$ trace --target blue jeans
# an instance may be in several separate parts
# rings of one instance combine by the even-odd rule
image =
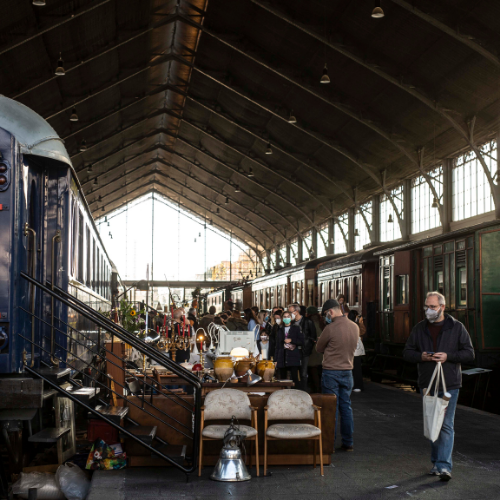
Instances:
[[[351,370],[327,370],[323,369],[322,376],[322,392],[326,394],[335,394],[337,397],[336,422],[337,422],[340,414],[341,418],[341,428],[342,444],[346,446],[353,446],[353,439],[354,423],[350,397],[353,387],[353,378]]]
[[[431,444],[431,461],[439,471],[445,469],[451,472],[452,470],[452,456],[454,441],[454,420],[458,397],[459,393],[459,389],[447,390],[452,396],[446,409],[445,417],[443,423],[440,434],[437,440]],[[442,397],[443,393],[439,391],[438,396]]]

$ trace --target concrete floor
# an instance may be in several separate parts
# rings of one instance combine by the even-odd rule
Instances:
[[[453,478],[448,484],[426,474],[430,469],[430,444],[423,436],[421,396],[373,383],[366,383],[364,392],[352,395],[355,420],[354,453],[336,452],[332,458],[332,465],[325,468],[325,476],[321,477],[318,469],[309,466],[271,467],[272,476],[255,478],[245,483],[217,483],[208,479],[213,467],[205,467],[201,478],[191,475],[188,482],[183,474],[171,468],[141,468],[94,473],[91,493],[87,500],[146,500],[164,498],[216,500],[233,498],[238,500],[283,499],[394,499],[398,498],[449,499],[500,499],[500,416],[458,406],[455,423],[456,437],[454,459]]]

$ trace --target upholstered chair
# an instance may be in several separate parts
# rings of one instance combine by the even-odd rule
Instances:
[[[321,419],[321,408],[313,404],[313,400],[309,394],[303,391],[290,389],[273,392],[268,399],[268,403],[265,407],[265,426],[264,475],[267,475],[267,465],[268,441],[273,440],[314,440],[314,459],[313,457],[314,469],[316,466],[317,444],[319,441],[319,448],[321,475],[324,475],[322,446]],[[314,425],[307,423],[277,423],[269,426],[268,423],[275,420],[284,421],[310,420],[314,421]]]
[[[223,440],[225,433],[230,424],[212,425],[205,426],[205,421],[216,420],[230,420],[234,415],[238,421],[250,421],[250,426],[241,424],[239,425],[240,429],[246,433],[246,440],[250,440],[255,442],[255,451],[256,473],[259,477],[258,425],[257,420],[257,408],[251,406],[248,396],[245,392],[234,389],[218,389],[208,393],[205,398],[205,403],[201,410],[200,448],[199,455],[199,476],[201,476],[203,453],[203,442],[210,440]]]

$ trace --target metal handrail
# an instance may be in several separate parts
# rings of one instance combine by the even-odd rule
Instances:
[[[51,274],[52,290],[53,290],[56,278],[56,274],[55,269],[56,265],[55,252],[55,243],[61,243],[61,231],[58,229],[52,239],[51,256]],[[58,361],[55,360],[54,355],[54,297],[51,297],[51,337],[50,341],[51,349],[51,364],[58,366]]]
[[[32,235],[32,243],[33,247],[32,254],[32,266],[33,280],[36,276],[36,234],[35,230],[29,227],[28,222],[26,222],[24,226],[24,236],[27,237],[30,232]],[[32,318],[31,333],[32,340],[31,349],[31,362],[30,366],[34,368],[35,362],[35,342],[35,324]],[[33,316],[35,312],[35,295],[36,289],[34,283],[32,283],[32,291],[30,305]]]

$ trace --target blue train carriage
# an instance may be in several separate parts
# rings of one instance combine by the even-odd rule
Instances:
[[[500,246],[500,227],[497,221],[490,221],[449,233],[403,244],[378,253],[379,261],[379,352],[383,355],[389,355],[400,358],[405,343],[414,325],[425,318],[423,308],[427,291],[437,290],[446,297],[446,312],[462,322],[470,334],[476,352],[475,367],[494,370],[484,374],[478,387],[474,385],[476,406],[483,406],[482,401],[488,400],[485,406],[498,412],[500,407],[491,408],[492,392],[499,385],[500,351],[500,284],[498,266],[498,250]],[[392,363],[392,370],[401,370]]]
[[[110,287],[112,266],[99,235],[63,142],[45,120],[27,107],[0,95],[0,370],[0,374],[21,374],[25,363],[35,368],[47,368],[56,364],[77,368],[91,360],[84,358],[78,359],[82,353],[77,342],[67,341],[66,332],[73,335],[73,328],[95,339],[97,334],[84,319],[55,299],[53,307],[50,296],[21,276],[22,271],[42,284],[52,283],[103,312],[110,309],[112,292]],[[54,316],[54,330],[51,321]]]

